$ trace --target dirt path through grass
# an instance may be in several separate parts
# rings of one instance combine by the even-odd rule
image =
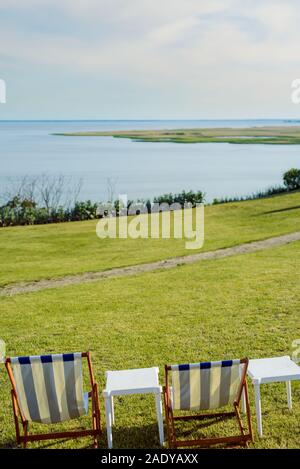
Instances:
[[[34,282],[27,282],[12,284],[0,288],[0,296],[13,296],[19,294],[72,285],[100,280],[103,279],[133,275],[161,269],[170,269],[177,266],[195,263],[202,260],[206,260],[217,259],[236,255],[252,253],[262,250],[284,245],[296,241],[300,241],[300,232],[295,232],[289,234],[258,241],[246,243],[231,247],[207,252],[192,254],[144,264],[122,267],[104,271],[92,272],[67,276],[55,279],[45,279]]]

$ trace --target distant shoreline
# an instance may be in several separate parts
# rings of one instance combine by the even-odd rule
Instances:
[[[123,138],[138,142],[156,142],[179,143],[191,144],[192,143],[220,143],[243,144],[261,144],[284,145],[300,145],[300,126],[294,125],[292,126],[274,126],[258,127],[236,128],[229,127],[219,128],[205,128],[158,130],[133,130],[95,131],[73,132],[53,133],[52,135],[60,136],[79,137],[106,137]]]

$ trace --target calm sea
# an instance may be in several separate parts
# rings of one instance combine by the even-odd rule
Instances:
[[[45,173],[72,176],[75,181],[82,177],[83,181],[80,199],[107,200],[107,180],[110,179],[115,187],[115,196],[126,193],[129,198],[151,198],[162,193],[186,190],[203,190],[207,195],[205,200],[210,201],[215,197],[245,195],[281,183],[283,172],[292,167],[300,167],[300,146],[270,145],[190,144],[132,142],[126,139],[116,139],[109,137],[85,137],[80,138],[53,136],[53,132],[96,130],[161,129],[207,127],[242,127],[272,125],[300,125],[300,121],[268,120],[176,121],[123,121],[0,121],[0,193],[4,192],[6,186],[11,179],[18,179],[25,175],[35,175]]]

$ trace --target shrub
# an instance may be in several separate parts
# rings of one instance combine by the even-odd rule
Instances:
[[[287,190],[295,190],[300,188],[300,169],[295,168],[291,168],[291,169],[284,173],[283,177],[284,185],[286,186]]]
[[[98,205],[97,203],[93,203],[89,200],[88,200],[84,202],[76,202],[74,207],[72,211],[71,212],[71,220],[75,221],[93,219],[97,217],[97,209]]]
[[[190,203],[194,207],[198,203],[202,203],[204,200],[205,194],[201,191],[193,192],[195,191],[189,191],[187,192],[183,190],[182,192],[177,194],[173,194],[171,193],[162,195],[154,198],[154,203],[162,204],[165,203],[171,205],[174,203],[178,203],[182,205],[182,206],[186,203]]]
[[[229,203],[246,201],[249,200],[254,200],[272,196],[272,195],[281,194],[287,191],[286,187],[280,186],[274,186],[268,188],[264,190],[258,191],[249,195],[239,197],[239,196],[232,197],[228,197],[214,198],[212,204],[213,205]]]
[[[154,203],[162,204],[165,203],[171,205],[174,201],[174,197],[172,193],[168,193],[170,194],[165,194],[155,197],[154,198]]]

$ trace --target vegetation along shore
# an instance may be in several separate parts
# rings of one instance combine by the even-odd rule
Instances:
[[[93,131],[57,133],[52,135],[83,137],[101,137],[108,136],[116,138],[126,138],[134,141],[151,142],[196,143],[221,143],[244,144],[300,144],[300,126],[269,126],[267,127],[233,128],[202,128],[186,129],[160,130],[104,131]]]
[[[102,206],[104,215],[108,204],[114,209],[116,216],[119,216],[120,206],[120,200],[99,201],[97,202],[89,200],[82,201],[78,200],[80,189],[80,183],[72,188],[69,180],[62,175],[58,176],[41,175],[33,177],[25,176],[18,185],[14,186],[8,191],[0,196],[4,203],[0,203],[0,227],[4,227],[20,225],[29,225],[79,221],[101,218],[99,210]],[[283,174],[283,185],[276,186],[241,197],[225,197],[213,200],[213,205],[250,200],[254,200],[296,191],[299,192],[300,186],[300,169],[292,168]],[[168,193],[154,197],[153,201],[141,199],[135,201],[127,200],[127,211],[136,204],[137,210],[142,204],[150,214],[153,204],[179,204],[183,206],[188,203],[192,207],[205,202],[205,193],[201,191],[184,190],[178,194]],[[66,186],[73,197],[63,201],[63,191]]]

